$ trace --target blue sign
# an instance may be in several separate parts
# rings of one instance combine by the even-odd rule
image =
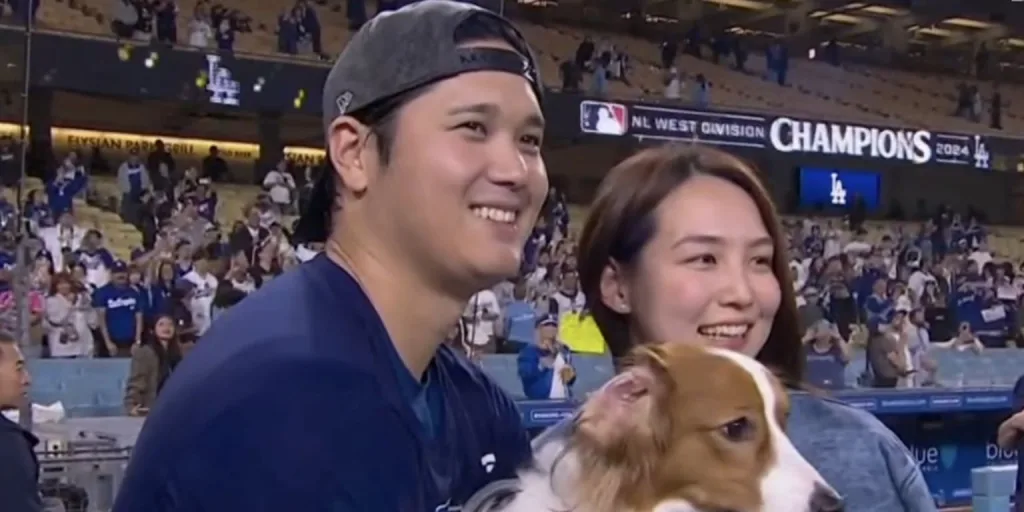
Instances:
[[[801,167],[799,178],[799,190],[800,206],[807,208],[821,207],[849,209],[854,203],[854,198],[858,197],[863,200],[868,211],[876,211],[880,205],[880,174],[875,172],[857,171],[850,170]]]
[[[907,162],[916,164],[939,163],[989,169],[991,157],[985,138],[981,136],[945,133],[913,128],[909,129],[786,117],[691,109],[585,100],[580,105],[582,132],[609,135],[630,135],[641,139],[691,141],[721,146],[763,148],[782,153],[797,153],[854,157]],[[602,126],[598,127],[597,111],[601,113]]]

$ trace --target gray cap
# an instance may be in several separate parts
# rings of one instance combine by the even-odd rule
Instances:
[[[363,26],[347,44],[330,71],[323,89],[322,119],[325,133],[337,118],[348,114],[365,121],[359,114],[386,108],[391,101],[410,91],[463,73],[475,71],[502,71],[519,75],[528,80],[540,101],[543,91],[534,56],[523,36],[508,20],[493,12],[471,4],[447,0],[425,0],[396,10],[379,14]],[[325,168],[314,185],[309,202],[295,228],[296,239],[304,243],[325,241],[328,235],[330,214],[335,195],[333,173]],[[490,18],[513,38],[512,45],[524,53],[486,47],[460,47],[455,38],[458,28],[471,17],[483,15]]]
[[[533,54],[524,56],[514,52],[485,48],[458,48],[454,37],[457,28],[471,16],[481,14],[492,17],[516,35],[523,48],[528,49],[525,40],[509,21],[497,14],[472,4],[447,0],[426,0],[392,11],[379,14],[363,26],[347,44],[330,71],[323,89],[323,122],[325,129],[338,117],[356,112],[422,86],[469,71],[494,70],[520,74],[530,81],[540,98],[541,86]]]

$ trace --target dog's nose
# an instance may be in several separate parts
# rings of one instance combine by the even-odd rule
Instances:
[[[811,512],[843,512],[844,508],[843,499],[834,490],[827,486],[819,484],[816,484],[811,498],[810,507]]]

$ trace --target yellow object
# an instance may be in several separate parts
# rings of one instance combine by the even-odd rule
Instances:
[[[603,354],[606,350],[606,345],[602,335],[592,317],[588,314],[572,313],[564,313],[559,320],[559,339],[574,352],[588,354]]]

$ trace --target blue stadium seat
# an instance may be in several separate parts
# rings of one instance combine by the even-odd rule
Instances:
[[[520,399],[525,397],[518,374],[516,356],[512,355],[500,355],[496,354],[483,356],[481,360],[481,366],[486,373],[493,379],[507,392],[513,396],[513,398]]]
[[[44,404],[61,401],[70,416],[84,416],[120,414],[123,410],[124,384],[128,374],[130,361],[126,359],[91,359],[69,360],[39,359],[29,361],[29,371],[33,379],[30,396],[34,402]]]

